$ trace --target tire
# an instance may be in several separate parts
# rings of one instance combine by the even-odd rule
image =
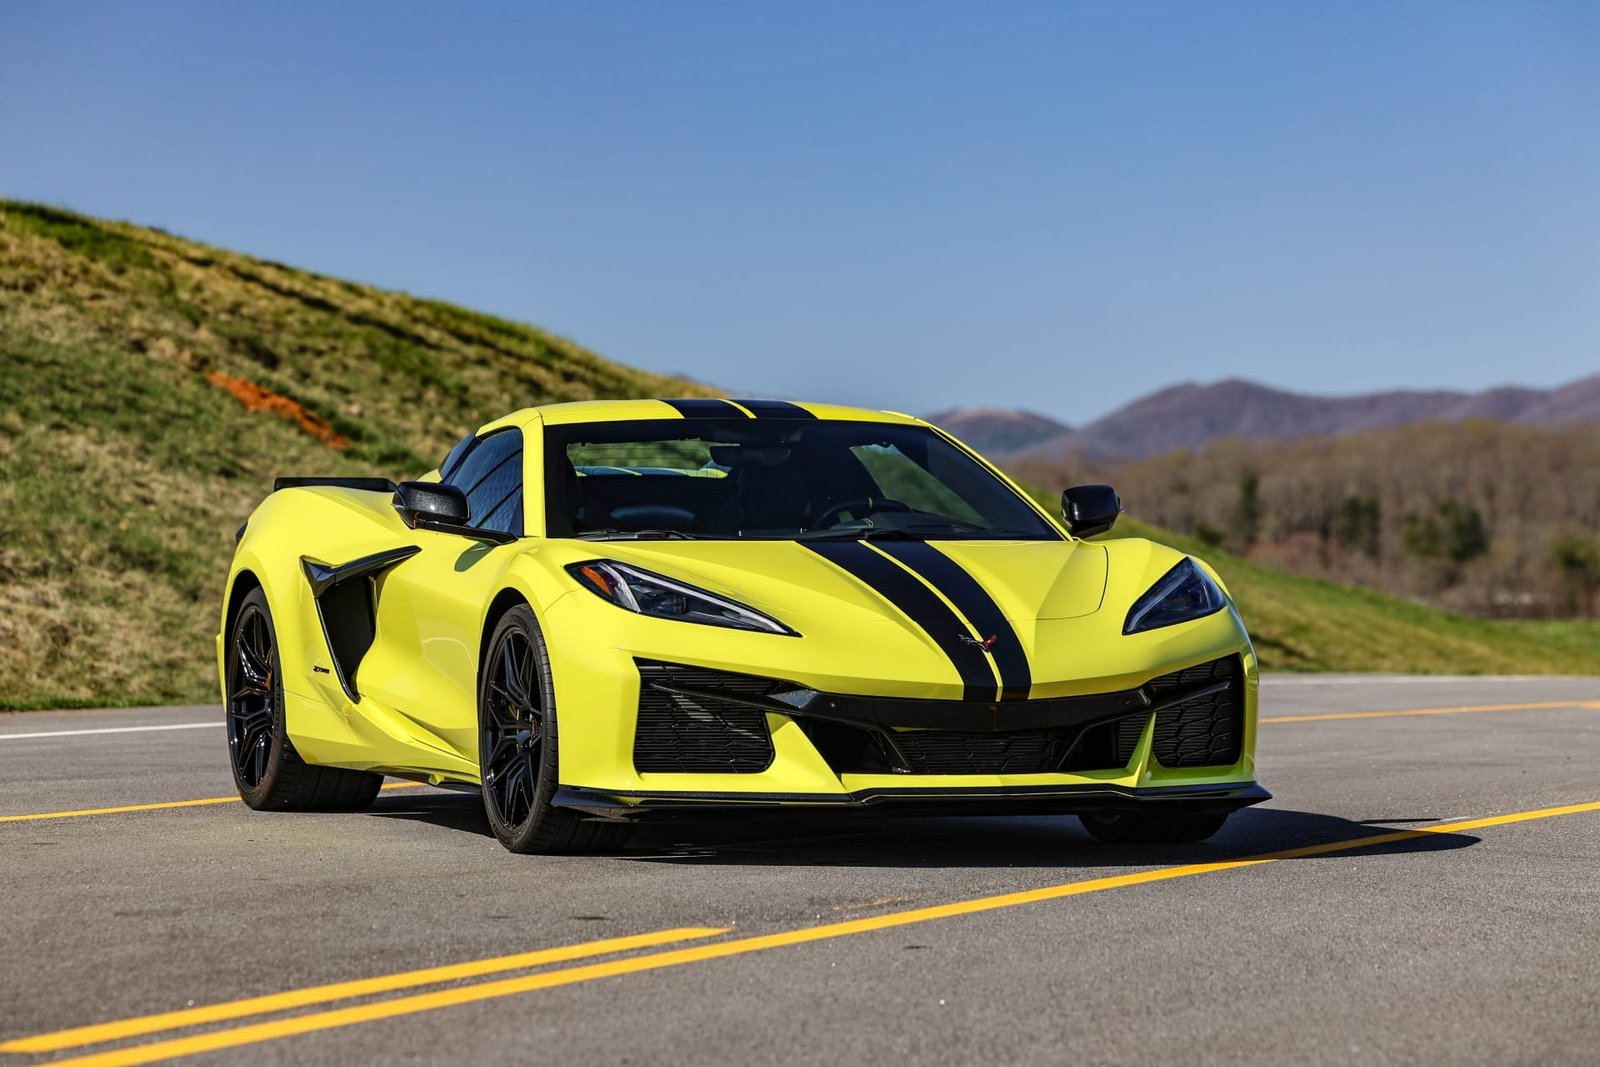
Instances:
[[[558,783],[558,733],[556,705],[547,647],[531,609],[519,604],[500,617],[491,634],[479,681],[479,754],[485,812],[496,838],[512,853],[535,854],[608,851],[620,845],[630,829],[626,824],[583,820],[550,804]]]
[[[286,731],[281,665],[271,614],[263,591],[256,588],[241,601],[228,637],[226,722],[231,766],[240,796],[252,809],[291,811],[356,811],[369,807],[383,782],[380,774],[307,764],[301,759]]]
[[[1084,828],[1100,842],[1115,844],[1176,844],[1200,842],[1212,836],[1222,828],[1228,816],[1227,812],[1123,811],[1086,813],[1078,816]]]

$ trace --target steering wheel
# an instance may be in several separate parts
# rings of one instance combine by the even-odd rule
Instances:
[[[824,529],[833,525],[839,516],[845,512],[860,515],[884,511],[895,512],[909,512],[913,510],[910,506],[900,501],[889,498],[873,498],[869,497],[844,501],[831,505],[823,511],[814,524],[813,529]]]

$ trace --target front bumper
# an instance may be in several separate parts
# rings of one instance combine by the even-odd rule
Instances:
[[[979,706],[961,701],[959,687],[929,682],[939,666],[887,648],[883,626],[861,625],[845,639],[786,638],[635,617],[577,594],[562,599],[541,620],[550,647],[560,734],[559,805],[597,817],[796,806],[811,809],[874,809],[1059,812],[1157,803],[1234,809],[1267,798],[1256,782],[1254,755],[1258,681],[1254,652],[1234,611],[1188,624],[1130,638],[1105,629],[1098,618],[1039,622],[1027,638],[1036,665],[1033,698]],[[641,727],[641,670],[653,664],[782,680],[788,688],[761,692],[754,719],[759,745],[737,749],[738,770],[653,758],[676,739],[677,722],[658,718],[655,732]],[[1161,694],[1152,686],[1165,677],[1223,660],[1237,663],[1237,742],[1193,757],[1189,733],[1157,735]],[[842,750],[830,721],[909,741],[892,747],[880,763]],[[1071,747],[1070,730],[1093,724],[1111,758],[1096,762]],[[1058,761],[1044,733],[1068,731],[1067,750]],[[969,748],[950,748],[953,733],[976,738]],[[1185,759],[1165,762],[1160,754],[1179,750]]]

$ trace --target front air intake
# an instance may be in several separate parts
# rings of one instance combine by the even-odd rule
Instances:
[[[1230,656],[1158,678],[1146,685],[1157,701],[1185,692],[1225,684],[1225,688],[1159,710],[1156,715],[1152,754],[1163,767],[1173,768],[1232,765],[1238,761],[1242,752],[1244,729],[1244,702],[1242,668],[1238,657]]]
[[[719,693],[761,701],[782,684],[772,680],[689,667],[640,661],[637,665],[640,677],[640,692],[633,755],[634,768],[641,773],[755,773],[767,769],[775,756],[764,710],[720,697]]]

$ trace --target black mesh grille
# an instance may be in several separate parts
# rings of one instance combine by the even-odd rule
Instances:
[[[1040,731],[977,734],[937,731],[898,731],[892,734],[893,745],[904,755],[912,773],[929,774],[1013,774],[1044,773],[1057,769],[1065,755],[1071,739],[1071,731]]]
[[[1153,680],[1148,686],[1158,700],[1176,693],[1222,682],[1229,683],[1226,689],[1157,712],[1153,742],[1153,755],[1161,765],[1169,768],[1230,765],[1238,761],[1242,751],[1244,704],[1240,660],[1236,657],[1227,657]]]
[[[1147,714],[1139,714],[1121,720],[1114,724],[1116,732],[1115,751],[1116,766],[1125,766],[1131,760],[1148,718]]]
[[[633,758],[638,772],[723,773],[753,773],[767,769],[775,755],[763,710],[715,697],[716,691],[751,698],[763,698],[782,685],[772,680],[687,667],[639,662],[641,685]]]

